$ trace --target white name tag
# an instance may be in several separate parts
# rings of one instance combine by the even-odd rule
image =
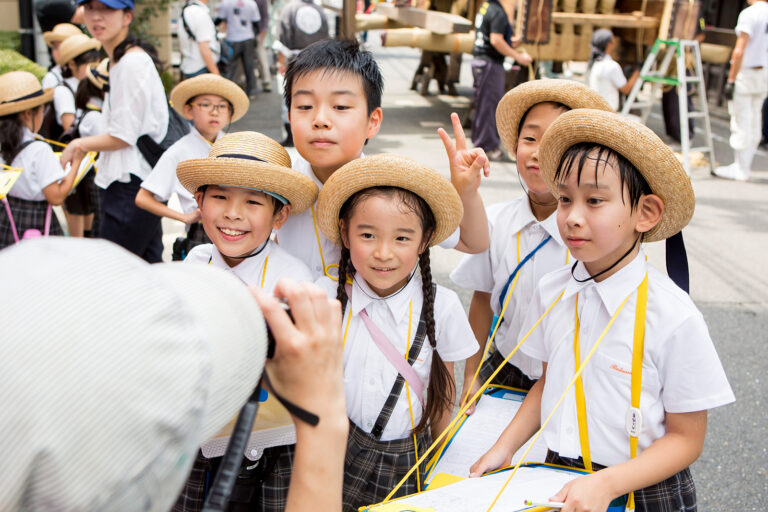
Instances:
[[[627,411],[625,419],[625,427],[627,432],[629,436],[634,437],[639,437],[642,430],[642,414],[639,408],[630,407]]]

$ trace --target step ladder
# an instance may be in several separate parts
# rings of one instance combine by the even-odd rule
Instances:
[[[678,94],[682,157],[685,172],[690,176],[690,152],[700,152],[709,155],[710,171],[714,171],[715,163],[711,126],[704,83],[700,47],[696,40],[671,40],[657,39],[644,63],[639,77],[626,100],[621,113],[627,115],[633,110],[641,110],[640,118],[645,125],[657,96],[658,88],[664,85],[677,86]],[[690,147],[689,119],[704,119],[706,146]],[[688,112],[687,84],[697,84],[698,111]],[[643,102],[638,99],[639,93],[645,83],[652,83],[650,97]],[[693,55],[694,75],[690,77],[687,73],[685,60],[687,51]],[[677,77],[666,76],[672,59],[676,59]]]

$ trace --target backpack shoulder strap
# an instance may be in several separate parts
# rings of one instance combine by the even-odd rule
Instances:
[[[196,38],[191,29],[185,18],[184,13],[187,8],[192,4],[188,0],[183,7],[180,15],[184,29],[187,34],[191,40],[196,41]]]

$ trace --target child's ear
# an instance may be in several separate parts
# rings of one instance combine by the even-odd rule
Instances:
[[[641,197],[638,204],[638,218],[636,223],[635,230],[640,233],[645,233],[653,229],[661,220],[664,210],[664,204],[661,198],[654,194],[649,194]]]
[[[187,120],[192,121],[193,119],[193,108],[191,104],[188,103],[184,105],[184,116]]]
[[[381,107],[377,107],[369,116],[368,127],[366,135],[366,139],[370,139],[376,135],[380,129],[383,118],[383,112]]]
[[[204,191],[199,190],[194,194],[194,198],[197,203],[199,208],[202,208],[203,203]]]
[[[284,224],[290,216],[291,208],[291,204],[285,204],[273,217],[272,224],[273,228],[279,230]]]

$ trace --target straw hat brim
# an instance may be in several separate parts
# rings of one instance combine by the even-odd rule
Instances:
[[[3,116],[21,112],[52,101],[54,92],[54,89],[44,89],[42,95],[33,97],[25,100],[12,102],[3,104],[0,104],[0,116]]]
[[[193,195],[199,188],[205,185],[230,186],[253,188],[278,194],[286,198],[291,205],[291,215],[299,213],[311,207],[317,198],[318,190],[314,182],[304,175],[290,168],[266,162],[255,161],[226,157],[193,159],[180,162],[177,167],[177,176],[180,182]]]
[[[83,41],[83,43],[71,48],[66,48],[66,52],[62,52],[61,48],[57,62],[62,67],[78,56],[91,50],[98,50],[101,48],[101,44],[97,39],[89,38]]]
[[[203,94],[208,94],[220,96],[224,98],[232,104],[233,108],[233,113],[231,117],[231,122],[235,122],[241,118],[247,113],[249,106],[249,101],[247,96],[241,88],[233,82],[212,74],[210,75],[203,75],[182,81],[172,90],[170,98],[172,106],[180,115],[184,116],[184,107],[190,99]]]
[[[43,33],[43,37],[44,41],[48,47],[51,47],[54,42],[62,41],[68,37],[73,34],[66,34],[58,33],[50,31]]]
[[[643,241],[650,242],[664,240],[681,231],[689,222],[693,215],[695,207],[695,198],[691,182],[682,165],[668,146],[662,142],[655,133],[645,126],[619,114],[589,109],[580,109],[565,113],[557,118],[548,129],[541,142],[539,156],[541,173],[553,193],[557,196],[557,185],[554,181],[554,175],[566,150],[575,144],[583,142],[597,143],[613,150],[631,162],[645,178],[653,193],[661,198],[664,204],[664,212],[658,225],[644,235]]]
[[[606,100],[595,91],[583,84],[572,80],[554,79],[528,81],[507,92],[500,101],[496,110],[496,121],[499,135],[504,145],[509,152],[513,152],[519,136],[518,131],[519,125],[522,118],[528,110],[537,104],[545,102],[555,102],[563,104],[572,109],[588,108],[614,112]]]
[[[327,238],[337,245],[341,244],[339,228],[339,215],[342,205],[355,193],[368,188],[380,186],[398,187],[412,192],[424,199],[432,211],[436,219],[436,229],[430,244],[435,245],[449,237],[458,227],[463,215],[463,207],[457,192],[448,180],[435,171],[407,158],[396,155],[379,154],[357,159],[343,166],[331,175],[320,191],[317,208],[318,225]]]

